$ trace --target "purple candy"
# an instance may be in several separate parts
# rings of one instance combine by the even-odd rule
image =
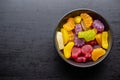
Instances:
[[[104,26],[102,22],[98,20],[94,20],[93,23],[93,25],[92,26],[97,29],[98,32],[100,32],[104,31]]]
[[[75,34],[78,34],[78,32],[82,31],[82,27],[81,24],[76,24],[75,29]]]
[[[85,40],[81,38],[78,38],[76,35],[74,39],[75,46],[80,47],[84,45],[85,44]]]

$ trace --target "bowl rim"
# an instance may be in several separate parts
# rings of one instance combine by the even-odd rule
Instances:
[[[110,52],[112,48],[113,43],[113,39],[112,30],[109,23],[106,19],[107,18],[102,17],[104,16],[102,15],[96,11],[91,9],[85,8],[80,8],[78,9],[74,9],[64,14],[58,21],[56,28],[55,28],[53,36],[54,40],[53,39],[54,43],[54,46],[57,51],[58,55],[67,63],[70,65],[77,67],[84,68],[91,67],[96,65],[103,61],[110,53]],[[92,64],[84,66],[82,65],[78,65],[73,63],[69,61],[67,60],[69,59],[65,59],[62,55],[61,53],[60,55],[60,49],[59,51],[57,47],[56,36],[57,28],[60,23],[63,19],[64,18],[69,14],[73,13],[74,12],[76,11],[89,11],[94,13],[98,15],[103,19],[104,19],[105,23],[107,23],[107,24],[109,28],[110,33],[110,37],[111,41],[110,42],[110,46],[106,53],[106,55],[102,56],[103,58],[96,62]],[[83,62],[83,64],[84,64],[84,63]]]

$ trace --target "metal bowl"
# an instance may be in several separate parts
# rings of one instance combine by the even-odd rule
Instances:
[[[55,47],[59,55],[63,60],[69,64],[74,66],[83,68],[86,67],[90,67],[95,65],[99,63],[105,59],[109,53],[111,49],[112,45],[112,36],[110,27],[108,23],[101,15],[94,11],[86,9],[82,9],[78,10],[74,10],[68,13],[64,16],[62,17],[57,26],[54,33],[54,39]],[[109,37],[108,38],[109,48],[107,50],[105,55],[100,58],[96,61],[95,62],[91,61],[84,63],[78,63],[70,59],[66,59],[63,54],[63,52],[58,49],[58,46],[56,38],[56,32],[59,31],[60,31],[60,30],[63,26],[63,25],[67,20],[69,17],[73,17],[81,15],[79,14],[81,13],[86,13],[90,15],[93,19],[99,19],[102,23],[103,21],[104,27],[105,25],[105,30],[108,31],[109,35],[108,34]]]

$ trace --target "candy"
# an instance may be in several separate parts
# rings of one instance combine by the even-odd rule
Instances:
[[[64,46],[62,34],[61,32],[57,32],[56,37],[58,45],[58,47],[61,51],[64,47]]]
[[[94,29],[90,30],[89,30],[81,32],[78,33],[78,38],[84,38],[86,42],[87,41],[88,42],[95,39],[95,37],[96,33]]]
[[[106,49],[108,49],[108,33],[105,28],[104,24],[99,20],[98,20],[99,18],[97,19],[97,17],[93,17],[93,18],[89,14],[83,12],[83,13],[79,14],[81,15],[79,17],[77,13],[77,16],[73,15],[74,16],[75,16],[74,18],[69,16],[70,17],[66,17],[67,21],[63,24],[62,29],[60,25],[61,30],[56,33],[56,37],[59,51],[60,50],[63,51],[63,54],[66,59],[71,59],[75,61],[75,62],[82,63],[93,60],[94,61],[96,61],[106,53]],[[96,20],[93,21],[93,19],[96,19]]]
[[[85,55],[91,53],[93,49],[91,45],[85,45],[81,48],[82,54],[84,54]]]
[[[84,24],[85,24],[86,28],[90,28],[93,22],[93,20],[91,16],[86,13],[81,13],[81,15],[80,15],[83,20]]]
[[[104,26],[102,22],[98,20],[94,20],[92,26],[98,30],[98,32],[100,32],[104,31]]]
[[[102,33],[102,46],[104,49],[108,49],[108,33],[109,32],[105,31],[103,32]]]
[[[94,45],[93,47],[94,49],[99,48],[101,48],[101,46],[99,45]]]
[[[95,40],[93,40],[91,41],[85,44],[88,44],[93,46],[97,44],[97,41]]]
[[[68,31],[69,31],[73,30],[75,26],[74,19],[73,18],[69,18],[67,22],[63,25],[63,28]]]
[[[74,39],[75,46],[80,47],[84,45],[85,44],[85,40],[81,38],[78,38],[76,35]]]
[[[72,49],[72,58],[75,59],[81,54],[81,49],[82,48],[74,47]]]
[[[64,50],[64,55],[66,59],[69,59],[71,56],[71,52],[74,45],[74,42],[70,42],[65,46],[63,52]]]
[[[81,21],[81,25],[83,30],[87,30],[87,29],[83,21]]]
[[[78,34],[78,32],[82,31],[82,27],[81,24],[76,24],[75,27],[75,34]]]
[[[71,31],[68,32],[69,37],[69,41],[74,41],[74,33]]]
[[[78,57],[74,60],[77,62],[81,63],[82,62],[86,62],[87,59],[84,57]]]
[[[85,53],[85,57],[87,60],[91,60],[91,55],[92,54],[88,53],[86,55]]]
[[[61,30],[63,38],[64,46],[69,40],[69,36],[67,31],[63,28]]]
[[[81,17],[80,16],[76,16],[74,19],[75,23],[80,23],[81,19]]]
[[[106,51],[104,49],[100,48],[97,48],[93,50],[92,53],[92,59],[93,61],[97,61],[98,59],[104,55],[105,55]]]
[[[100,33],[95,36],[96,40],[101,47],[102,43],[102,34]]]

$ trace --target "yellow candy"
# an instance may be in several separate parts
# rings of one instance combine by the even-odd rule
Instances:
[[[85,24],[86,28],[90,28],[93,22],[93,20],[91,16],[86,13],[81,13],[81,15],[80,15],[83,20],[84,24]]]
[[[61,30],[63,38],[64,45],[69,41],[69,37],[68,32],[64,29],[62,28]]]
[[[75,26],[74,19],[73,18],[69,18],[67,22],[63,25],[63,28],[68,31],[69,31],[73,30]]]
[[[102,46],[104,49],[108,49],[108,33],[109,32],[105,31],[103,32],[102,33]]]
[[[61,32],[57,32],[56,37],[58,45],[58,47],[61,51],[64,47],[62,34]]]
[[[92,53],[92,59],[93,61],[97,61],[98,59],[104,55],[105,55],[106,51],[104,49],[100,48],[97,48],[93,50]]]
[[[81,17],[80,16],[76,16],[74,19],[75,23],[80,23],[81,21]]]
[[[69,59],[71,56],[71,52],[74,45],[74,42],[69,42],[64,48],[64,55],[66,59]]]

